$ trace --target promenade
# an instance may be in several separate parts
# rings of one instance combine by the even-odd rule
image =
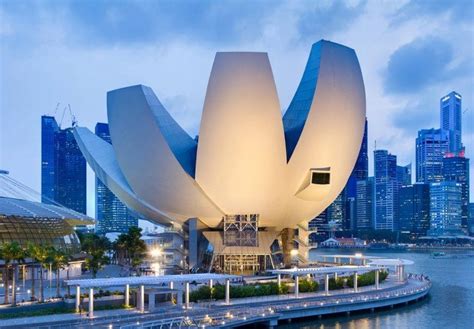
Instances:
[[[374,286],[360,287],[356,293],[353,289],[333,290],[328,297],[324,292],[310,293],[301,293],[297,298],[293,294],[285,295],[233,299],[230,305],[225,304],[221,301],[191,304],[191,308],[187,310],[174,306],[166,306],[157,309],[152,313],[139,313],[135,309],[107,311],[96,311],[93,320],[77,314],[65,314],[28,318],[20,318],[1,321],[0,328],[51,328],[121,328],[125,329],[138,328],[150,328],[173,324],[191,328],[200,327],[232,327],[255,323],[269,327],[275,326],[280,321],[305,317],[322,316],[329,314],[367,310],[371,310],[419,300],[427,295],[431,287],[431,282],[424,278],[411,276],[404,282],[398,282],[394,276],[390,276],[377,290]]]

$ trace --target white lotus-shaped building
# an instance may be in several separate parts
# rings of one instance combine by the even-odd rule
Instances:
[[[272,228],[276,231],[294,227],[299,223],[312,219],[326,208],[342,190],[354,166],[362,141],[365,118],[365,93],[363,79],[357,57],[353,49],[323,40],[314,44],[299,86],[283,118],[270,63],[266,53],[248,52],[222,52],[216,54],[208,85],[198,139],[191,138],[170,115],[150,88],[140,85],[110,91],[107,95],[107,107],[112,146],[85,128],[76,127],[75,136],[86,159],[97,175],[126,205],[156,223],[163,224],[182,223],[190,218],[198,218],[209,227],[218,227],[225,215],[246,214],[258,214],[260,227]]]

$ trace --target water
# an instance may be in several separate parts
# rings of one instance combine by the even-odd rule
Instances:
[[[433,285],[430,293],[430,297],[420,302],[391,310],[359,314],[352,316],[344,316],[332,317],[320,320],[316,319],[306,320],[280,325],[279,328],[292,329],[347,329],[402,328],[455,329],[474,328],[474,257],[466,258],[443,258],[433,259],[430,252],[368,252],[363,253],[367,255],[380,256],[392,258],[400,258],[412,260],[415,264],[407,267],[407,272],[418,273],[428,275],[432,281]],[[323,254],[354,254],[354,251],[335,250],[319,250],[312,250],[312,256]],[[459,252],[447,252],[447,255],[459,254]],[[474,252],[461,252],[465,254]]]

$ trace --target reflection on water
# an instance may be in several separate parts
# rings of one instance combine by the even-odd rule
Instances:
[[[407,267],[407,272],[422,273],[429,276],[433,283],[430,297],[419,303],[384,311],[378,311],[374,313],[362,313],[349,316],[327,317],[320,319],[315,318],[303,321],[293,321],[293,323],[279,325],[279,328],[292,329],[359,329],[390,328],[416,328],[441,329],[454,328],[459,329],[474,328],[474,257],[466,258],[445,258],[433,259],[430,252],[404,252],[400,253],[378,252],[367,252],[363,254],[413,260],[415,264]],[[347,251],[313,250],[311,255],[324,254],[353,254],[355,251]]]

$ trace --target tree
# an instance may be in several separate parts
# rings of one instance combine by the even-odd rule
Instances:
[[[114,244],[114,247],[117,259],[119,263],[128,265],[130,267],[139,275],[138,267],[142,262],[146,252],[147,248],[145,242],[141,238],[142,234],[141,233],[142,229],[137,227],[130,227],[128,233],[122,233],[118,238]]]
[[[142,234],[141,233],[142,229],[137,227],[130,227],[128,234],[128,244],[127,249],[129,254],[130,260],[130,264],[134,271],[139,275],[138,266],[142,263],[146,253],[147,248],[145,242],[141,238]]]
[[[28,244],[28,255],[40,264],[40,278],[39,287],[40,291],[39,302],[44,302],[44,292],[43,275],[44,271],[43,270],[47,265],[49,263],[49,259],[50,253],[49,254],[50,247],[44,245]]]
[[[17,241],[14,241],[6,243],[2,246],[2,257],[5,263],[7,281],[5,287],[5,303],[9,303],[8,280],[9,270],[10,264],[13,265],[12,286],[12,306],[16,306],[16,283],[18,275],[18,264],[24,261],[25,253],[23,249]]]
[[[109,259],[105,254],[110,248],[110,243],[106,237],[101,237],[97,235],[90,233],[92,234],[85,234],[81,236],[81,244],[82,250],[88,254],[85,262],[86,268],[92,272],[94,278],[96,277],[97,273],[104,265],[109,263]]]
[[[56,273],[56,296],[60,298],[60,273],[61,269],[64,269],[68,264],[68,258],[69,258],[67,254],[61,250],[57,249],[51,246],[49,250],[49,254],[48,258],[50,259],[52,268]]]

